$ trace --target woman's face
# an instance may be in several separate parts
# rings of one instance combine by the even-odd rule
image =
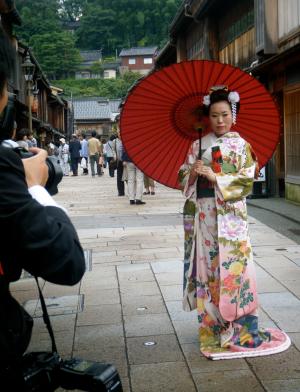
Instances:
[[[211,105],[209,115],[210,124],[213,132],[214,132],[216,136],[221,136],[231,130],[232,125],[233,121],[232,118],[232,114],[230,104],[226,101],[221,101]]]

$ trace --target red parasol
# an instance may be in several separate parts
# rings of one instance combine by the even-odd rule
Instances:
[[[208,130],[201,115],[202,97],[208,93],[210,86],[221,85],[227,85],[230,90],[237,91],[240,95],[240,111],[237,117],[237,124],[232,128],[240,133],[252,146],[258,157],[260,167],[264,166],[271,157],[279,140],[280,122],[277,107],[270,94],[261,83],[247,73],[231,65],[205,60],[195,60],[178,63],[167,67],[153,73],[138,82],[129,93],[123,108],[121,118],[121,135],[124,146],[128,154],[136,165],[148,176],[163,184],[173,188],[178,188],[177,173],[185,158],[192,141],[199,138],[199,128]]]

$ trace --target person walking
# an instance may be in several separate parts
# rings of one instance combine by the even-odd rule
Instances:
[[[60,138],[59,141],[60,141],[59,152],[59,159],[60,163],[64,176],[69,176],[69,146],[66,142],[65,138]]]
[[[145,195],[155,195],[155,183],[153,179],[149,177],[144,174],[144,183],[145,191],[142,193]]]
[[[72,176],[78,176],[78,167],[80,160],[80,156],[81,144],[76,134],[73,134],[72,136],[72,140],[71,140],[69,145],[69,149],[71,164]]]
[[[229,90],[224,86],[215,86],[203,100],[203,112],[209,119],[211,131],[199,141],[194,141],[179,172],[179,181],[186,199],[184,210],[184,228],[185,232],[184,253],[184,311],[198,310],[200,349],[203,355],[213,360],[268,355],[284,351],[289,347],[290,339],[284,332],[274,328],[258,329],[258,301],[253,256],[248,230],[246,198],[251,192],[254,178],[258,170],[257,159],[250,144],[243,139],[237,132],[231,130],[239,110],[239,93]]]
[[[16,143],[23,149],[28,151],[29,147],[28,143],[28,139],[29,129],[23,128],[16,131]]]
[[[143,177],[144,177],[143,173],[132,161],[126,152],[123,146],[122,149],[122,157],[123,165],[126,166],[128,179],[128,194],[130,205],[134,205],[135,204],[140,205],[147,204],[142,200],[143,192]]]
[[[88,146],[88,141],[86,140],[86,136],[87,135],[83,134],[81,136],[81,148],[80,152],[81,158],[85,160],[85,167],[83,167],[83,175],[88,175],[88,157],[89,153]]]
[[[96,165],[97,175],[101,177],[101,173],[99,169],[99,158],[102,152],[101,149],[101,144],[99,140],[96,137],[97,134],[95,130],[93,130],[91,135],[93,136],[88,140],[89,157],[92,177],[95,177],[95,163]]]
[[[109,172],[110,177],[114,177],[114,174],[115,168],[112,164],[112,163],[115,159],[114,144],[115,143],[113,143],[116,138],[116,136],[115,135],[111,135],[108,142],[106,144],[106,153]]]
[[[119,115],[114,119],[117,123],[117,138],[113,141],[114,151],[114,159],[116,159],[117,163],[117,182],[118,196],[124,196],[125,194],[124,184],[123,177],[123,173],[124,167],[122,159],[122,155],[123,149],[120,130],[120,117]]]

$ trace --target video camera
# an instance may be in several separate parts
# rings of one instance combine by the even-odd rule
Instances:
[[[57,353],[43,352],[32,352],[24,356],[23,366],[24,392],[50,392],[54,391],[59,387],[69,390],[79,389],[80,390],[94,392],[121,392],[123,391],[120,379],[117,371],[113,365],[88,361],[76,358],[68,360],[62,360]]]
[[[8,102],[6,107],[3,112],[2,116],[0,120],[0,141],[11,139],[13,131],[14,125],[15,112],[14,99],[14,94],[10,93],[8,97]],[[45,187],[51,196],[58,192],[57,184],[58,185],[62,179],[63,175],[61,167],[58,162],[58,158],[54,156],[50,156],[46,158],[46,163],[48,167],[48,179]],[[30,157],[34,155],[34,154],[25,150],[21,148],[16,148],[15,151],[20,155],[21,159],[25,159]]]

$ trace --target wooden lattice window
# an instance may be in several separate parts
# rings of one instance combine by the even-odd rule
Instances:
[[[300,184],[300,85],[296,85],[298,86],[285,92],[284,101],[285,123],[285,150],[286,172],[286,181],[293,183]]]

